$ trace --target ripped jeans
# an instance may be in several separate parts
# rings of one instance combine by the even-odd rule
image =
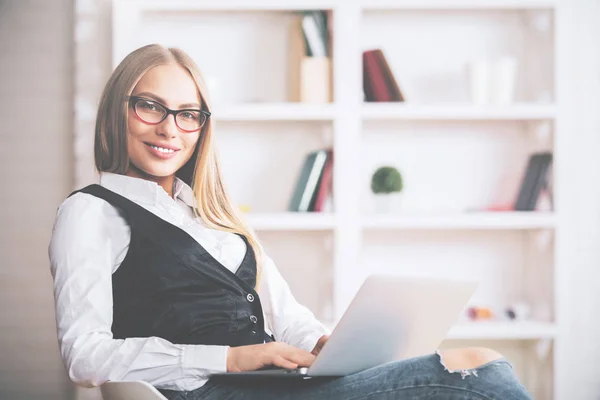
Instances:
[[[298,400],[302,399],[321,400],[360,400],[365,399],[380,400],[403,399],[411,400],[428,399],[451,400],[511,400],[532,399],[514,375],[512,367],[506,359],[502,358],[470,370],[450,371],[445,367],[438,354],[430,355],[392,362],[340,378],[320,378],[304,380],[286,380],[221,381],[217,382],[210,380],[203,386],[193,391],[187,392],[160,390],[170,400],[215,400],[230,399],[253,400]]]

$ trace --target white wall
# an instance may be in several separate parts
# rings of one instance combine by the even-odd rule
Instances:
[[[598,399],[600,395],[600,375],[597,368],[600,357],[600,320],[598,316],[600,309],[600,159],[600,96],[600,47],[597,42],[600,35],[600,2],[596,0],[579,0],[574,2],[562,0],[562,13],[559,23],[563,28],[558,37],[558,50],[563,70],[557,72],[566,78],[558,82],[557,95],[565,107],[558,122],[559,128],[567,132],[559,146],[564,150],[558,155],[568,168],[563,169],[564,176],[558,178],[564,183],[561,198],[557,199],[561,206],[563,251],[557,255],[559,262],[570,267],[556,279],[564,284],[563,299],[559,312],[563,317],[563,351],[559,354],[557,368],[570,377],[568,383],[558,395],[558,399]]]
[[[0,200],[0,399],[68,399],[72,395],[58,352],[54,316],[52,284],[49,268],[47,249],[56,208],[71,188],[72,180],[72,56],[73,0],[1,0],[0,5],[0,168],[2,175]]]

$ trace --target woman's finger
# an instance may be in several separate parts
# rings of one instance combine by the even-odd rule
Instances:
[[[272,360],[272,364],[278,367],[280,367],[288,369],[294,369],[298,367],[298,364],[291,361],[287,359],[280,355],[275,355],[273,359]]]
[[[288,360],[297,364],[301,366],[307,367],[311,365],[316,357],[312,354],[303,350],[292,348],[290,352],[285,355]]]

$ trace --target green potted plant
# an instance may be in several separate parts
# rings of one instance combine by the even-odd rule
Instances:
[[[380,166],[373,174],[371,180],[371,190],[374,195],[377,210],[381,212],[390,212],[394,203],[398,201],[398,198],[404,187],[401,173],[394,166]]]

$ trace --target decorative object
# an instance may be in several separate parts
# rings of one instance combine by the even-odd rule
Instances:
[[[515,100],[515,93],[518,63],[516,58],[509,56],[505,56],[497,59],[479,59],[468,62],[466,70],[469,86],[470,99],[474,105],[506,105],[513,104]]]
[[[494,313],[490,308],[484,307],[478,307],[472,306],[474,307],[470,307],[467,311],[467,314],[470,319],[474,321],[481,320],[488,320],[494,317]]]
[[[382,166],[377,169],[372,176],[371,181],[371,190],[374,195],[376,206],[378,212],[390,212],[394,208],[393,204],[398,202],[398,196],[403,189],[403,181],[402,176],[396,168],[392,166]]]
[[[519,302],[507,307],[506,312],[507,317],[512,320],[527,320],[530,316],[530,309],[529,305],[523,302]]]
[[[332,102],[333,93],[332,72],[330,26],[330,13],[325,11],[306,11],[299,14],[290,26],[288,63],[289,67],[289,101],[296,102],[319,104]]]

